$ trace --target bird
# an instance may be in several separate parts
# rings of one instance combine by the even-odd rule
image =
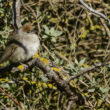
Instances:
[[[21,28],[20,28],[16,31],[18,32],[14,32],[9,36],[8,41],[6,47],[0,58],[0,64],[8,60],[13,63],[21,63],[26,61],[30,59],[38,50],[40,46],[40,41],[38,35],[33,32],[33,26],[29,23],[24,24]]]

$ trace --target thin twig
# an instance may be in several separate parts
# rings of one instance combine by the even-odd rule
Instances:
[[[108,50],[110,45],[110,31],[106,24],[104,21],[101,17],[100,20],[103,26],[104,26],[104,28],[109,38],[108,44],[106,49],[104,57],[105,59],[109,53],[108,53]],[[108,53],[108,54],[107,54]]]
[[[0,91],[2,92],[12,100],[13,100],[13,102],[17,103],[15,104],[19,106],[24,110],[26,110],[21,106],[22,105],[18,103],[13,97],[8,94],[0,87]]]
[[[85,70],[81,72],[76,75],[70,77],[66,82],[69,83],[72,79],[80,77],[82,75],[86,74],[86,73],[96,69],[102,66],[105,66],[110,63],[110,62],[106,62],[108,63],[97,64],[97,65]]]
[[[22,1],[24,0],[21,0],[22,4],[24,8],[25,9],[29,12],[32,12],[32,14],[35,18],[37,22],[38,31],[38,35],[40,35],[41,32],[40,23],[38,19],[38,17],[35,12],[29,5],[24,5],[26,4]]]
[[[110,19],[102,13],[99,12],[90,7],[85,3],[84,2],[83,0],[79,0],[80,3],[87,9],[91,12],[103,18],[108,21],[109,25],[110,23]]]
[[[74,100],[69,100],[69,101],[68,105],[67,110],[71,110],[73,103],[74,105]]]

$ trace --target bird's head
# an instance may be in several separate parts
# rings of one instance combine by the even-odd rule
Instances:
[[[29,33],[33,31],[33,26],[29,23],[27,23],[23,25],[22,28],[23,33],[24,32]]]
[[[32,27],[31,23],[27,23],[25,24],[18,30],[18,34],[27,33],[31,33],[33,30],[33,25]]]

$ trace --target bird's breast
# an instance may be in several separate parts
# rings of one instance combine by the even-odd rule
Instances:
[[[36,39],[24,40],[23,39],[23,44],[26,48],[27,49],[26,58],[28,59],[34,55],[38,50],[40,45],[39,39],[37,37]]]

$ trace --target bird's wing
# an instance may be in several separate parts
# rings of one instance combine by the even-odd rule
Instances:
[[[0,60],[0,64],[9,59],[9,58],[13,53],[16,49],[17,47],[18,46],[14,44],[10,44],[12,45],[7,46],[5,50],[1,56]]]

